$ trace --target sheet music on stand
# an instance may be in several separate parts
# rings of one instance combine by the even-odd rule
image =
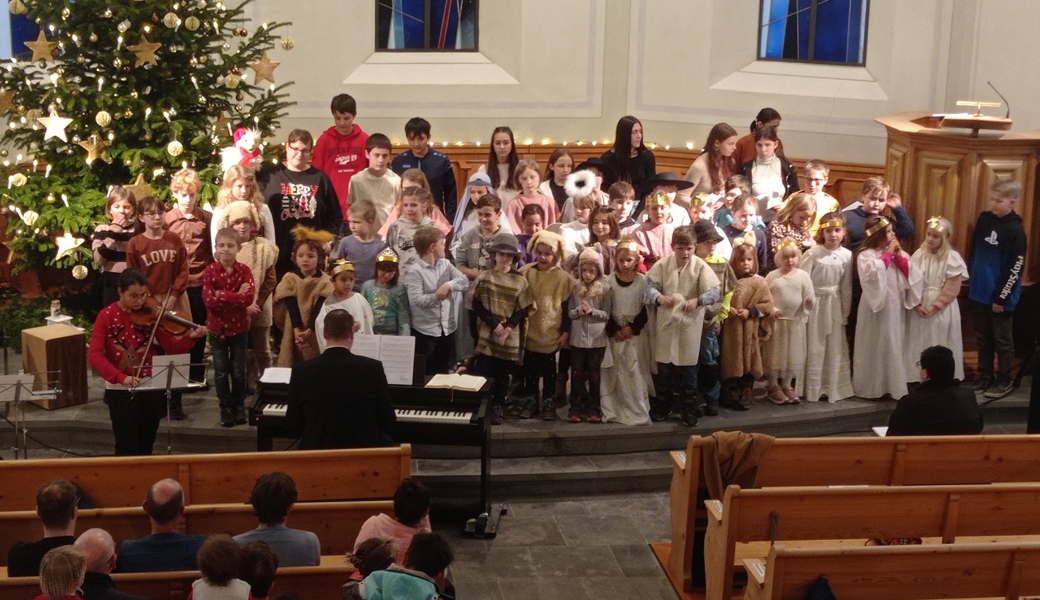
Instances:
[[[139,385],[134,387],[106,382],[106,389],[115,390],[158,391],[189,389],[200,386],[191,382],[188,378],[191,359],[189,354],[179,354],[175,355],[157,355],[152,358],[152,375],[142,379]],[[172,374],[168,372],[172,370]]]
[[[372,358],[382,362],[387,379],[389,385],[412,385],[413,377],[415,346],[415,338],[411,336],[369,335],[360,335],[355,335],[351,352],[357,355]]]

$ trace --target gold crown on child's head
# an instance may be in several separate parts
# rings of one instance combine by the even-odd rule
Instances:
[[[832,220],[828,221],[820,222],[818,229],[820,230],[829,228],[840,227],[844,227],[845,223],[839,220]]]
[[[638,245],[635,239],[634,239],[628,235],[623,235],[620,239],[617,244],[616,251],[625,250],[638,253]]]
[[[671,196],[667,193],[662,191],[658,191],[650,194],[646,197],[645,202],[646,206],[653,206],[657,205],[664,206],[670,206],[672,202]]]
[[[377,255],[376,262],[379,263],[399,263],[399,256],[392,248],[386,248]]]
[[[713,207],[715,202],[715,198],[712,194],[702,193],[697,193],[691,199],[691,206],[696,207]]]
[[[933,216],[927,220],[927,228],[937,230],[941,235],[947,236],[950,234],[949,227],[949,222],[941,216]]]
[[[886,228],[890,225],[890,221],[885,217],[881,216],[879,220],[874,226],[870,228],[865,231],[866,236],[869,237]]]
[[[333,261],[329,274],[331,278],[342,272],[355,272],[355,267],[353,262],[346,258],[340,258]]]

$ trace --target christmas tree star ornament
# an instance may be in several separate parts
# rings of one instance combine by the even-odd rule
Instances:
[[[45,141],[55,136],[65,142],[69,142],[65,130],[66,127],[74,121],[70,118],[60,117],[52,105],[48,117],[41,117],[37,120],[46,127],[46,131],[44,135],[44,141]]]
[[[146,37],[142,34],[141,41],[133,45],[129,45],[126,47],[136,55],[135,68],[140,67],[145,64],[149,64],[157,66],[157,58],[155,52],[163,45],[158,42],[149,42]]]
[[[14,101],[15,91],[5,91],[0,94],[0,115],[5,114],[11,111],[15,108]]]
[[[13,239],[12,241],[4,242],[1,245],[7,250],[7,254],[6,263],[9,265],[13,264],[19,257],[13,245]]]
[[[133,193],[136,198],[142,198],[152,194],[151,186],[145,181],[143,173],[138,173],[137,177],[132,183],[126,184],[123,187]]]
[[[89,139],[78,142],[78,145],[87,152],[87,159],[88,164],[100,159],[108,163],[107,148],[112,144],[106,140],[98,140],[97,137],[92,135]]]
[[[49,42],[47,39],[43,29],[41,28],[37,39],[32,42],[24,42],[24,45],[32,50],[32,55],[31,62],[44,61],[52,60],[52,52],[59,45],[55,42]]]
[[[59,260],[66,256],[70,256],[76,248],[83,244],[85,240],[84,238],[76,238],[70,232],[65,232],[62,236],[54,238],[57,245],[57,255],[55,260]]]
[[[269,81],[273,84],[276,83],[274,77],[274,69],[278,67],[281,61],[273,61],[269,59],[266,51],[264,51],[261,56],[260,60],[247,63],[249,67],[253,69],[255,73],[254,85],[258,85],[260,81]]]

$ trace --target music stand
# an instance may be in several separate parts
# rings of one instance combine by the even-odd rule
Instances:
[[[192,366],[198,366],[198,363],[191,363],[190,354],[178,354],[176,355],[155,355],[152,360],[152,375],[142,380],[138,386],[130,388],[123,386],[112,386],[118,389],[129,389],[132,395],[138,391],[164,391],[166,409],[167,431],[167,454],[172,454],[172,421],[170,413],[170,406],[173,392],[183,392],[201,389],[205,384],[193,383],[189,378],[189,371]]]
[[[18,439],[20,431],[22,439],[21,447],[23,459],[27,459],[27,432],[24,403],[28,401],[54,399],[60,391],[59,387],[49,390],[34,390],[36,375],[48,376],[52,374],[61,374],[57,371],[46,371],[35,373],[26,373],[20,370],[18,374],[0,376],[0,402],[5,404],[14,403],[19,415],[14,425],[15,429],[13,452],[17,460],[19,447]],[[44,377],[45,382],[50,378]],[[58,380],[55,378],[56,385]]]

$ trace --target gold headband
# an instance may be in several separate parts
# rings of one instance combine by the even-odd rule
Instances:
[[[698,193],[693,196],[691,200],[691,206],[696,207],[709,207],[714,206],[714,198],[712,195],[704,193]]]
[[[616,247],[616,251],[625,250],[638,253],[638,245],[636,241],[631,236],[625,235],[619,240]]]
[[[844,227],[845,223],[839,220],[833,220],[820,223],[818,229],[822,230],[823,229],[837,227]]]
[[[376,263],[383,263],[387,262],[394,263],[399,263],[399,257],[397,253],[393,250],[388,247],[380,252],[377,256]]]
[[[354,264],[348,259],[344,258],[341,258],[334,261],[330,273],[330,277],[334,277],[341,272],[354,272],[355,270]]]
[[[880,217],[880,219],[874,226],[869,229],[865,231],[866,236],[869,237],[886,228],[890,225],[889,220],[885,217]]]
[[[779,253],[784,248],[789,246],[797,248],[797,242],[791,238],[785,238],[778,244],[777,248],[776,253]]]
[[[928,229],[933,229],[939,232],[944,235],[949,235],[950,233],[948,229],[941,216],[934,216],[927,220]]]
[[[672,201],[668,193],[658,191],[651,194],[646,197],[645,202],[646,206],[660,205],[661,206],[670,206]]]

